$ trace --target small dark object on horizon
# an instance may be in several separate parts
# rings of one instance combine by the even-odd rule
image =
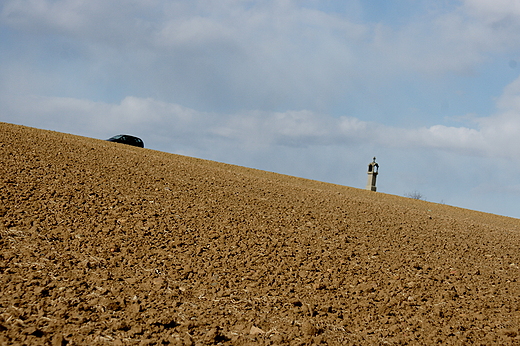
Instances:
[[[425,198],[421,193],[417,191],[412,191],[414,192],[409,192],[404,194],[405,197],[417,200],[424,200]]]
[[[139,147],[144,148],[144,143],[140,138],[133,136],[120,134],[122,135],[117,135],[112,137],[106,140],[108,141],[126,144]]]

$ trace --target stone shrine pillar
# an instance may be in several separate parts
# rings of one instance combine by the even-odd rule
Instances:
[[[376,177],[377,179],[379,165],[376,162],[376,158],[374,157],[372,162],[368,164],[368,170],[367,175],[368,173],[368,179],[366,187],[367,190],[376,191]]]

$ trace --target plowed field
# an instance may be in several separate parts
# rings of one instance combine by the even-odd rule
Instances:
[[[520,220],[406,198],[271,173],[71,135],[0,123],[0,345],[313,345],[481,344],[520,345]]]

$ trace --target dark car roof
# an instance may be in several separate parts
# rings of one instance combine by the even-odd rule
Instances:
[[[124,134],[120,134],[107,139],[107,141],[108,141],[121,143],[136,146],[145,148],[144,147],[144,142],[139,138],[135,136]]]

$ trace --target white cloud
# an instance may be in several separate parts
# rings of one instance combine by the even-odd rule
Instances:
[[[363,144],[368,143],[383,147],[404,148],[411,147],[440,150],[484,157],[500,156],[516,161],[520,151],[520,112],[520,101],[516,106],[492,117],[477,119],[480,129],[435,125],[428,128],[409,129],[390,127],[349,117],[336,118],[306,110],[281,112],[249,111],[227,114],[202,112],[175,104],[159,101],[149,98],[127,97],[118,104],[110,104],[70,98],[50,97],[17,97],[7,96],[2,101],[6,106],[1,117],[8,120],[30,118],[40,126],[46,128],[51,124],[62,131],[95,136],[95,131],[106,136],[113,132],[128,131],[135,133],[141,132],[143,136],[169,136],[187,144],[196,141],[206,142],[222,140],[232,142],[246,150],[259,150],[275,146],[290,146],[297,147]],[[508,89],[501,103],[508,104],[504,99],[519,98],[520,92],[516,94],[511,91],[520,82],[516,81]]]
[[[338,15],[300,7],[293,1],[273,2],[229,1],[216,4],[205,1],[157,1],[151,5],[145,1],[120,2],[67,0],[55,1],[6,0],[2,8],[1,23],[18,31],[44,38],[38,52],[27,52],[29,63],[36,63],[43,57],[49,57],[53,46],[74,43],[75,52],[85,59],[85,69],[95,68],[91,77],[104,84],[103,75],[110,76],[111,88],[126,89],[126,95],[149,96],[169,102],[180,103],[197,108],[236,111],[242,109],[326,109],[330,102],[337,103],[359,80],[359,65],[364,59],[359,56],[361,44],[368,39],[369,29],[366,25],[354,23]],[[86,97],[79,84],[76,88],[79,98]],[[55,84],[49,87],[60,90]],[[58,59],[53,64],[63,62]]]
[[[465,0],[464,5],[469,13],[483,20],[487,24],[491,25],[516,24],[509,20],[520,17],[520,3],[515,0],[495,0],[491,1],[485,0]]]
[[[198,46],[214,42],[219,42],[225,40],[227,37],[232,36],[231,30],[226,27],[225,23],[221,23],[210,18],[199,16],[194,17],[172,20],[170,20],[164,24],[160,31],[156,33],[156,43],[160,46],[170,47],[185,46]]]
[[[74,0],[6,0],[3,5],[0,17],[3,23],[22,31],[35,33],[41,35],[52,34],[89,39],[103,40],[113,35],[130,37],[136,34],[138,28],[143,29],[138,25],[145,22],[146,14],[158,2],[150,1],[142,1],[136,0],[130,1]]]
[[[513,110],[520,111],[520,77],[505,87],[503,93],[497,101],[497,106],[500,112],[507,112]]]
[[[227,1],[215,3],[206,1],[175,1],[27,0],[6,0],[1,8],[1,24],[27,34],[40,37],[37,49],[21,48],[27,64],[36,65],[44,56],[52,69],[47,76],[38,81],[50,95],[53,89],[58,97],[64,88],[70,91],[65,96],[92,98],[85,90],[105,88],[111,91],[96,98],[111,103],[130,95],[181,104],[188,107],[220,112],[236,112],[243,110],[283,111],[293,109],[308,109],[318,113],[326,113],[335,109],[335,116],[345,115],[362,118],[368,105],[353,107],[349,113],[336,110],[358,104],[360,90],[389,94],[396,92],[382,87],[403,79],[436,78],[447,73],[471,73],[492,53],[519,43],[507,39],[511,32],[496,31],[479,13],[486,13],[485,2],[469,1],[454,11],[446,13],[438,11],[412,18],[396,29],[383,24],[355,22],[343,14],[302,7],[295,1]],[[62,60],[64,45],[77,59],[73,69],[86,74],[67,87],[64,67],[71,62]],[[506,5],[497,14],[510,10]],[[60,54],[52,51],[59,48]]]

